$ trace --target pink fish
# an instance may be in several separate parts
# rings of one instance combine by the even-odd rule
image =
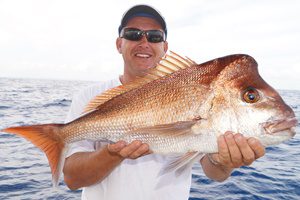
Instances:
[[[171,169],[179,169],[193,162],[199,154],[217,152],[217,137],[228,130],[241,133],[248,137],[258,138],[265,146],[274,145],[292,138],[295,134],[294,128],[298,123],[292,110],[283,100],[278,93],[263,80],[258,72],[256,60],[247,55],[232,55],[212,60],[202,64],[197,64],[172,52],[164,57],[155,68],[149,70],[148,74],[126,85],[122,85],[102,93],[89,103],[85,112],[81,117],[67,124],[49,124],[7,128],[2,131],[19,135],[24,137],[46,153],[52,172],[54,184],[57,184],[64,160],[68,144],[85,139],[94,140],[106,139],[112,141],[124,140],[129,143],[134,140],[140,140],[148,144],[153,152],[160,154],[179,153],[185,155],[166,168]]]

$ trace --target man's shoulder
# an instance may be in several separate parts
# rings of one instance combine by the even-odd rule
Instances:
[[[105,81],[100,81],[90,85],[82,89],[76,94],[74,95],[78,98],[82,99],[83,97],[87,97],[87,98],[96,96],[96,95],[100,94],[105,91],[112,88],[117,86],[121,84],[119,80],[119,79],[115,78],[117,79],[113,79]]]
[[[120,79],[114,79],[109,81],[99,82],[95,83],[82,89],[78,92],[73,95],[71,106],[65,122],[69,122],[81,116],[86,105],[96,96],[111,88],[115,87],[121,84],[119,80]]]

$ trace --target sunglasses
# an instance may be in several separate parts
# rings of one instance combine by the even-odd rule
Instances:
[[[146,30],[146,31],[134,28],[123,28],[120,34],[120,37],[131,41],[138,41],[142,39],[143,35],[145,35],[147,39],[148,42],[153,43],[157,43],[165,41],[165,35],[163,31],[157,30]]]

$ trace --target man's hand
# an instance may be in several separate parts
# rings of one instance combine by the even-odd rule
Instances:
[[[119,141],[113,144],[109,144],[107,147],[108,152],[113,155],[117,155],[124,159],[126,158],[135,159],[140,157],[151,153],[150,148],[149,150],[149,145],[140,141],[137,140],[127,144],[123,141]]]
[[[203,170],[207,177],[217,181],[223,181],[227,179],[230,175],[233,169],[252,164],[255,160],[261,157],[265,154],[265,148],[257,139],[253,138],[246,138],[240,133],[235,134],[231,132],[227,132],[218,138],[218,153],[208,154],[202,158],[200,162],[202,166]]]
[[[242,166],[247,166],[253,163],[257,159],[261,157],[265,154],[265,147],[258,140],[254,138],[250,138],[246,139],[243,135],[238,133],[234,134],[231,132],[227,132],[218,138],[218,148],[219,152],[211,155],[211,158],[217,163],[225,168],[238,168]]]

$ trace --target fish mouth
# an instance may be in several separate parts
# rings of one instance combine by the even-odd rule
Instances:
[[[265,133],[276,136],[287,136],[292,137],[296,134],[295,127],[297,126],[298,122],[298,120],[294,117],[290,118],[280,119],[264,122],[266,123],[262,123],[262,127],[264,128],[265,132]]]

